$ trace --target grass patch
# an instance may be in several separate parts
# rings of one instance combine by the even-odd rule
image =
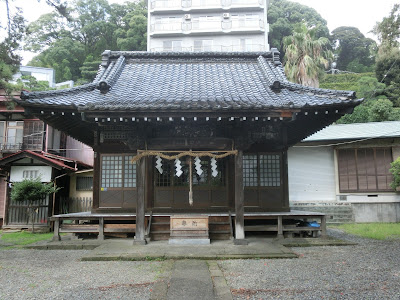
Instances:
[[[355,224],[344,224],[333,227],[343,230],[347,233],[363,237],[368,238],[379,240],[392,239],[400,239],[400,223],[359,223]]]
[[[52,239],[53,233],[33,233],[25,231],[20,231],[22,232],[18,232],[8,233],[2,232],[0,239],[0,243],[1,242],[5,244],[17,246],[24,246],[36,243],[40,241]]]

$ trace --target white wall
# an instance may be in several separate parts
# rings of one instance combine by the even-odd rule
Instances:
[[[10,181],[13,182],[19,182],[23,181],[23,171],[27,170],[31,171],[38,170],[42,182],[50,182],[51,180],[52,171],[52,167],[48,166],[11,166],[10,177]]]
[[[332,147],[317,147],[313,148],[293,147],[288,150],[289,188],[289,200],[297,202],[300,201],[307,202],[336,201],[336,186],[335,177],[334,154]]]

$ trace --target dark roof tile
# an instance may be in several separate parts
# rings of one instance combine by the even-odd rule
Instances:
[[[109,51],[104,53],[102,63],[97,76],[93,83],[65,90],[45,92],[23,93],[21,104],[41,106],[66,106],[77,107],[81,110],[157,110],[161,109],[172,110],[224,110],[286,108],[300,108],[308,106],[326,106],[344,103],[356,103],[362,100],[354,100],[355,96],[354,92],[329,90],[306,87],[289,82],[286,78],[281,64],[277,58],[279,53],[275,52],[257,53],[160,53]],[[277,82],[279,88],[274,90],[272,85]]]

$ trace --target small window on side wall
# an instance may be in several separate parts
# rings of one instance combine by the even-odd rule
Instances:
[[[23,173],[23,179],[37,179],[39,175],[39,171],[37,170],[24,170]]]
[[[77,177],[76,180],[76,190],[79,191],[89,191],[93,190],[93,177]]]

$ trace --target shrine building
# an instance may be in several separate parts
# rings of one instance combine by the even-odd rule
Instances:
[[[228,232],[228,238],[233,236],[238,243],[245,240],[247,231],[272,228],[282,235],[286,217],[299,217],[289,209],[287,152],[288,148],[352,111],[363,99],[357,99],[354,92],[312,88],[289,82],[285,76],[278,52],[274,48],[271,52],[217,53],[212,52],[192,53],[163,53],[104,51],[98,75],[92,83],[64,90],[22,93],[19,103],[31,114],[93,148],[95,153],[94,164],[93,207],[86,219],[97,219],[99,236],[115,231],[118,226],[105,226],[112,220],[120,220],[122,224],[133,220],[136,241],[143,242],[147,235],[157,240],[157,220],[160,228],[176,215],[209,217],[207,231],[211,239]],[[172,233],[165,229],[158,232],[160,239],[169,238]],[[278,217],[277,221],[263,222]],[[57,232],[61,225],[56,222]]]

